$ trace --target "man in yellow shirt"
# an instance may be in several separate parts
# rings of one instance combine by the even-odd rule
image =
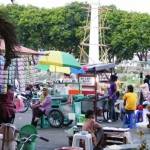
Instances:
[[[127,88],[127,93],[125,93],[125,95],[123,97],[125,109],[125,110],[129,111],[127,110],[132,111],[136,110],[137,102],[137,94],[135,93],[134,92],[133,86],[131,85],[130,84]]]
[[[124,122],[125,120],[124,124],[128,124],[129,129],[130,128],[134,128],[133,127],[135,124],[135,116],[134,111],[136,110],[137,102],[137,95],[138,94],[134,93],[134,89],[132,85],[128,85],[127,89],[127,93],[125,93],[123,97],[125,110],[125,118]]]

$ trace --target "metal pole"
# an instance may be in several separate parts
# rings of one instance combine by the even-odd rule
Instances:
[[[93,103],[94,101],[94,109],[95,119],[97,122],[97,102],[98,98],[97,91],[97,83],[96,79],[97,75],[96,72],[96,68],[94,68],[94,72],[95,84],[95,95]]]

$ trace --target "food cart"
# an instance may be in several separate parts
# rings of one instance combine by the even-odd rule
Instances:
[[[115,73],[115,65],[114,63],[111,63],[107,64],[102,64],[88,65],[84,66],[86,67],[86,74],[79,75],[79,81],[81,85],[81,93],[86,96],[89,95],[91,96],[90,100],[87,102],[88,101],[83,101],[81,105],[82,109],[81,107],[82,110],[83,108],[85,113],[86,109],[85,111],[86,108],[91,109],[92,109],[96,112],[95,113],[97,119],[97,105],[98,101],[104,98],[107,94],[106,90],[105,92],[103,92],[98,90],[98,84],[100,85],[106,83],[104,84],[108,84],[109,82],[109,78],[111,74]]]
[[[97,64],[95,65],[90,65],[85,67],[87,67],[86,74],[78,75],[78,81],[80,82],[70,83],[55,83],[54,86],[55,94],[55,98],[52,98],[53,102],[52,103],[52,112],[49,114],[48,119],[52,127],[60,127],[63,125],[68,125],[72,123],[74,119],[77,125],[82,125],[82,124],[84,120],[84,115],[88,108],[89,109],[93,109],[96,113],[96,119],[97,117],[97,105],[98,101],[106,97],[104,96],[106,95],[100,95],[102,94],[97,92],[97,82],[99,81],[103,82],[108,83],[109,79],[109,76],[114,72],[115,64]],[[67,94],[65,91],[67,86],[71,86],[73,90],[67,89],[68,90]],[[72,100],[68,102],[68,95],[72,95]],[[66,117],[65,113],[66,109],[68,111],[67,113],[68,117]],[[65,93],[65,95],[62,94]]]

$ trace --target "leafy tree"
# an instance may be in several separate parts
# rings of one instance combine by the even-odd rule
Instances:
[[[20,43],[27,47],[29,47],[37,50],[42,49],[47,50],[54,49],[64,51],[68,51],[75,54],[73,55],[79,56],[79,52],[80,52],[78,47],[83,38],[84,32],[83,28],[85,25],[87,14],[85,8],[88,4],[78,3],[75,2],[64,7],[55,8],[51,9],[38,8],[31,6],[26,7],[13,4],[14,5],[0,6],[0,12],[7,13],[8,17],[7,19],[15,25],[18,38]],[[148,51],[150,47],[150,30],[149,26],[150,22],[150,15],[132,12],[132,13],[127,12],[116,9],[114,6],[110,6],[111,10],[108,12],[106,20],[107,20],[107,24],[111,29],[105,32],[106,36],[106,43],[108,43],[110,48],[109,53],[109,57],[112,58],[116,57],[118,62],[125,59],[132,59],[135,54],[139,57],[140,60],[146,60]]]
[[[120,62],[121,60],[128,59],[132,59],[135,53],[139,58],[139,60],[147,60],[147,53],[149,49],[150,45],[149,46],[150,40],[149,36],[150,32],[150,28],[148,26],[150,20],[150,16],[147,14],[143,14],[132,12],[134,13],[129,13],[124,11],[118,10],[116,8],[112,8],[114,9],[108,13],[107,20],[109,22],[107,22],[110,27],[110,31],[107,32],[107,42],[111,44],[110,54],[112,57],[116,56],[118,61]]]
[[[32,6],[28,6],[28,7],[16,5],[9,5],[4,8],[3,7],[3,11],[7,11],[9,19],[13,23],[16,25],[18,38],[21,44],[34,49],[42,49],[46,50],[53,49],[65,51],[74,52],[77,56],[79,52],[78,44],[79,45],[81,39],[84,32],[82,28],[85,24],[85,21],[87,13],[83,7],[87,4],[73,3],[72,4],[65,6],[67,7],[62,7],[50,9],[43,9],[45,8],[40,9]]]

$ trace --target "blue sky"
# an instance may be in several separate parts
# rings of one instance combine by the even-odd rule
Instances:
[[[113,4],[118,8],[124,10],[130,11],[145,12],[150,13],[150,0],[100,0],[101,5],[109,5]],[[75,1],[83,2],[88,1],[88,2],[92,0],[15,0],[15,3],[23,5],[34,5],[34,6],[50,8],[55,7],[62,6],[72,2]],[[0,0],[0,4],[6,4],[10,3],[10,0]]]

